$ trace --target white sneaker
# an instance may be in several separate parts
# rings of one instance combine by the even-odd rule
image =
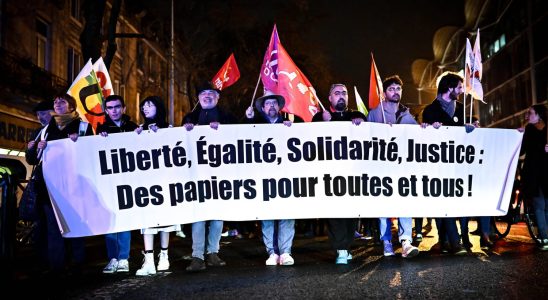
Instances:
[[[389,256],[394,256],[395,254],[393,250],[393,247],[391,241],[386,240],[384,241],[383,242],[384,246],[383,253],[384,251],[384,256],[388,257]]]
[[[139,276],[146,276],[156,274],[156,269],[154,264],[154,260],[153,253],[146,253],[142,267],[138,270],[137,269],[136,275]]]
[[[402,240],[402,257],[405,258],[411,258],[418,255],[419,253],[419,249],[411,244],[410,241],[406,240]]]
[[[127,259],[122,259],[118,261],[118,266],[117,264],[116,272],[129,272],[129,264]]]
[[[282,265],[292,265],[294,264],[294,260],[289,253],[283,253],[279,258],[279,264]]]
[[[175,235],[181,238],[186,238],[186,236],[183,231],[176,231]]]
[[[169,261],[168,254],[167,250],[161,250],[161,251],[158,256],[159,256],[159,259],[157,267],[157,271],[165,271],[169,269],[170,265]]]
[[[272,253],[266,261],[265,264],[270,266],[274,266],[278,264],[279,259],[279,255]]]
[[[108,264],[105,267],[102,272],[106,274],[111,274],[116,272],[117,270],[118,265],[118,261],[116,258],[112,258]]]
[[[339,264],[348,264],[348,251],[346,250],[337,250],[337,255],[336,262],[334,263]]]

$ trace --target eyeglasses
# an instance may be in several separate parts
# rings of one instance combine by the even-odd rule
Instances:
[[[148,109],[153,107],[157,107],[152,103],[146,103],[142,106],[141,110],[143,111],[146,107]]]
[[[113,106],[106,106],[106,109],[109,110],[117,109],[121,109],[123,107],[120,105],[117,105]]]
[[[402,88],[400,87],[391,87],[387,88],[387,91],[390,92],[398,92],[402,91]]]
[[[277,106],[279,105],[277,100],[273,99],[271,100],[265,100],[264,102],[264,106]]]

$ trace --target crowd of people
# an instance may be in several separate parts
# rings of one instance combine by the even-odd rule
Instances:
[[[78,137],[93,134],[92,126],[82,121],[76,110],[76,100],[69,95],[60,94],[51,101],[43,101],[34,109],[42,126],[27,146],[26,159],[29,164],[37,166],[39,205],[41,214],[36,235],[37,254],[52,272],[63,272],[67,253],[71,253],[74,264],[81,264],[85,258],[83,238],[64,239],[59,230],[42,173],[41,156],[49,141],[66,138],[77,141]],[[396,75],[386,78],[383,83],[384,101],[366,116],[361,112],[348,109],[348,88],[343,84],[333,84],[329,91],[329,108],[319,112],[313,116],[312,122],[352,122],[356,127],[367,121],[396,126],[400,124],[415,124],[423,127],[468,126],[470,131],[479,126],[477,120],[470,124],[465,124],[463,106],[457,99],[463,92],[463,78],[454,73],[447,73],[440,80],[436,99],[423,110],[421,125],[401,102],[403,91],[403,81]],[[548,150],[546,120],[546,106],[534,105],[527,112],[528,125],[518,130],[525,132],[521,152],[526,155],[522,174],[524,195],[533,201],[540,235],[539,248],[548,250],[547,218],[548,214]],[[286,101],[283,96],[267,91],[253,102],[255,107],[249,106],[241,120],[217,106],[222,92],[208,82],[198,86],[197,93],[199,104],[195,109],[183,117],[182,126],[189,132],[196,126],[209,126],[215,130],[226,124],[246,123],[251,124],[283,124],[290,127],[295,122],[303,122],[302,118],[281,113]],[[351,218],[332,218],[326,220],[328,238],[334,251],[336,264],[347,264],[352,258],[351,248],[357,232],[362,227],[382,243],[384,256],[394,256],[392,229],[395,219],[387,218],[359,220]],[[140,104],[141,117],[144,123],[138,126],[125,113],[126,107],[122,96],[110,95],[104,101],[105,122],[97,127],[96,133],[106,138],[112,134],[132,131],[139,135],[144,129],[154,132],[161,128],[172,127],[166,120],[166,112],[162,99],[156,96],[147,97]],[[209,267],[221,267],[227,264],[219,255],[224,222],[220,219],[191,223],[192,259],[186,270],[190,272],[202,271]],[[170,232],[183,236],[180,223],[169,226],[142,228],[144,264],[135,272],[139,277],[170,269],[168,252]],[[293,265],[292,248],[296,224],[296,220],[261,220],[260,225],[267,258],[264,265]],[[472,246],[468,234],[468,218],[458,218],[461,227],[458,233],[457,218],[437,218],[438,237],[442,252],[448,252],[458,255],[465,254]],[[105,234],[108,264],[103,268],[103,273],[130,272],[128,261],[130,253],[131,231]],[[415,218],[415,232],[413,232],[413,218],[399,217],[397,221],[397,239],[401,244],[403,258],[411,258],[419,255],[419,249],[413,245],[413,240],[421,242],[423,218]],[[492,247],[489,217],[478,217],[478,228],[481,236],[480,243],[482,248]],[[160,234],[160,250],[156,261],[154,253],[154,237]],[[312,220],[302,220],[306,230],[312,230]]]

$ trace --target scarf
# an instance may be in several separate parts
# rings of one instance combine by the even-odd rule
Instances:
[[[455,101],[452,101],[454,100],[448,102],[442,99],[438,98],[438,100],[440,103],[443,110],[451,117],[453,117],[455,113]]]
[[[72,112],[64,114],[61,114],[51,113],[53,118],[54,118],[57,125],[60,130],[62,130],[70,123],[74,120],[78,119],[79,117],[78,113],[76,111],[72,111]]]

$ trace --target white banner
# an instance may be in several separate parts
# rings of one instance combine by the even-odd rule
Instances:
[[[68,139],[49,142],[44,155],[44,175],[52,200],[56,207],[61,231],[65,237],[87,236],[164,225],[183,224],[212,219],[236,221],[243,220],[348,217],[427,217],[505,215],[509,203],[522,137],[517,130],[480,128],[466,134],[464,127],[421,128],[417,125],[395,125],[366,123],[356,126],[348,122],[295,123],[290,127],[269,124],[253,125],[221,125],[217,131],[205,126],[196,126],[190,133],[181,127],[137,134],[133,132],[101,136],[81,137],[76,143]]]

